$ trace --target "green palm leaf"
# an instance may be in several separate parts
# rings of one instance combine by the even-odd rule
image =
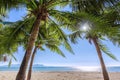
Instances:
[[[64,53],[57,47],[59,46],[53,45],[48,44],[50,45],[48,45],[47,43],[46,45],[51,51],[55,52],[64,57],[65,57]]]
[[[111,58],[115,60],[118,60],[109,50],[107,47],[108,46],[106,46],[99,41],[98,43],[101,50],[107,55]]]

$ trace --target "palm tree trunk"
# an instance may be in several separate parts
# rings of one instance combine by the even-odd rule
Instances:
[[[31,33],[31,35],[29,39],[27,47],[26,52],[24,56],[23,60],[18,73],[16,77],[16,80],[25,80],[26,71],[30,57],[31,57],[32,50],[34,46],[35,41],[38,35],[39,29],[40,21],[42,17],[40,14],[38,14],[36,19],[33,25],[33,29]]]
[[[29,70],[28,71],[27,80],[30,80],[31,79],[32,67],[35,55],[38,47],[36,46],[34,50],[31,58]]]
[[[104,62],[101,51],[97,42],[98,42],[97,39],[98,38],[92,38],[92,39],[97,51],[100,62],[101,63],[102,71],[104,79],[105,80],[109,80],[109,76],[105,65]]]
[[[31,79],[32,67],[35,55],[37,50],[40,46],[40,42],[38,45],[38,46],[35,47],[31,58],[29,70],[28,71],[27,80],[30,80]]]

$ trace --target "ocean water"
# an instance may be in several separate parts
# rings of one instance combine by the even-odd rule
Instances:
[[[40,67],[42,66],[38,67],[40,66],[35,67],[37,66],[33,66],[32,70],[33,68],[33,71],[43,71],[41,72],[46,71],[46,72],[53,71],[79,71],[77,69],[70,67],[52,67],[51,66],[49,67],[44,66],[46,67]],[[18,71],[19,69],[19,67],[18,67],[14,66],[16,67],[11,66],[11,67],[4,66],[0,66],[0,71]]]
[[[116,66],[118,67],[109,67],[106,69],[110,72],[120,72],[120,66]]]
[[[33,67],[33,71],[40,71],[44,72],[55,71],[76,71],[89,72],[99,72],[102,70],[100,68],[96,67],[60,67],[48,66],[38,65],[34,65]],[[6,65],[2,66],[0,66],[0,71],[18,71],[19,69],[19,65],[12,65],[9,67]],[[107,67],[108,72],[120,72],[120,66],[115,66],[113,67]]]

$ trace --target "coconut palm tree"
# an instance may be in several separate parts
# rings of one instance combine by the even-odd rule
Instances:
[[[42,36],[39,36],[42,38],[38,39],[39,41],[38,40],[39,44],[38,42],[34,49],[32,54],[29,68],[27,78],[27,80],[30,80],[31,79],[31,75],[33,62],[37,49],[43,49],[42,46],[44,45],[50,49],[50,50],[59,54],[64,57],[65,57],[65,56],[59,48],[60,45],[63,45],[63,43],[66,44],[66,40],[65,43],[63,39],[63,41],[58,39],[60,39],[60,37],[63,37],[61,35],[57,36],[59,35],[55,33],[58,33],[55,31],[58,31],[54,29],[54,31],[53,31],[51,26],[50,25],[48,29],[47,27],[47,31],[48,32],[43,32],[39,31],[43,34],[38,34]],[[47,34],[45,33],[48,33],[48,36],[44,36]],[[42,31],[46,31],[46,30],[44,30]],[[63,35],[65,34],[63,33],[62,33]]]
[[[4,55],[10,53],[8,54],[12,55],[12,58],[13,56],[14,58],[13,53],[17,51],[18,46],[22,46],[24,45],[24,46],[26,50],[26,43],[28,42],[28,38],[30,35],[31,27],[29,27],[29,25],[30,21],[34,20],[33,19],[32,17],[32,19],[28,21],[27,23],[23,24],[22,25],[19,30],[18,27],[23,21],[15,22],[17,23],[9,22],[4,22],[3,24],[4,26],[0,32],[1,34],[0,39],[4,39],[2,40],[1,40],[0,44],[2,47],[0,49],[4,49],[5,50],[1,50],[3,51],[0,53]],[[41,43],[42,46],[44,43],[46,46],[47,47],[53,51],[56,52],[64,57],[65,57],[65,56],[59,48],[58,46],[63,45],[71,52],[72,52],[72,51],[69,44],[68,45],[67,40],[64,33],[63,32],[59,27],[61,25],[57,25],[57,23],[56,23],[51,20],[45,23],[47,23],[46,25],[44,24],[40,26],[42,26],[39,31],[38,40],[36,43],[36,45]],[[39,46],[36,46],[34,52],[35,54]],[[41,49],[43,49],[41,45],[40,50]],[[24,26],[28,26],[27,28]],[[18,30],[16,33],[16,29]],[[31,68],[33,67],[31,66],[30,66]],[[10,62],[11,64],[11,59]],[[17,46],[15,46],[16,44]],[[6,23],[8,24],[5,24]]]
[[[67,12],[63,12],[57,10],[57,8],[56,10],[54,6],[56,6],[56,4],[60,4],[65,3],[60,0],[59,1],[49,0],[39,1],[35,1],[31,0],[33,1],[25,1],[25,3],[29,12],[28,16],[26,16],[30,18],[28,20],[28,18],[16,28],[15,27],[15,31],[14,29],[12,34],[11,32],[11,35],[10,40],[12,40],[12,36],[13,38],[14,34],[18,34],[20,32],[16,32],[23,28],[20,27],[24,25],[22,24],[28,23],[32,16],[32,21],[29,23],[32,25],[25,27],[28,28],[26,27],[31,27],[31,31],[29,32],[32,33],[28,36],[30,37],[28,41],[27,49],[23,60],[22,63],[21,68],[20,66],[20,70],[17,76],[16,80],[24,80],[27,66],[29,60],[31,55],[31,52],[35,42],[38,35],[40,24],[41,23],[43,23],[47,21],[48,19],[54,22],[55,24],[56,22],[56,21],[54,21],[56,17],[56,19],[58,24],[59,22],[59,24],[62,23],[67,23],[70,21],[66,19],[70,16],[67,16],[69,14],[71,13]],[[63,15],[67,15],[66,16],[67,17],[63,17]],[[60,32],[62,31],[58,32],[58,33],[62,33]],[[66,39],[65,37],[64,35],[64,39]],[[38,12],[38,13],[36,12],[37,10]],[[68,48],[70,47],[65,47]],[[52,19],[51,17],[52,15]]]
[[[46,45],[46,47],[47,47],[51,50],[55,52],[56,52],[64,57],[65,57],[65,56],[59,48],[58,46],[63,45],[71,52],[72,51],[67,41],[66,40],[65,34],[63,32],[59,27],[61,25],[58,25],[54,22],[50,20],[51,21],[45,22],[48,24],[45,24],[41,25],[41,27],[39,31],[39,35],[37,36],[39,36],[37,41],[36,44],[37,45],[34,50],[33,55],[31,61],[32,59],[30,66],[31,64],[30,69],[28,74],[28,76],[29,74],[28,79],[32,76],[29,75],[31,75],[32,65],[33,62],[32,62],[34,58],[34,56],[36,52],[39,47],[39,45],[41,45],[40,49],[44,49],[42,47],[42,45]],[[17,51],[18,46],[24,46],[26,50],[26,43],[28,42],[28,38],[30,35],[31,28],[29,27],[29,23],[31,22],[28,22],[22,25],[18,31],[18,33],[16,32],[15,31],[21,23],[22,22],[24,21],[20,21],[15,23],[11,22],[3,22],[3,24],[4,26],[0,32],[1,33],[1,37],[0,39],[5,39],[0,41],[2,42],[0,42],[0,43],[4,50],[3,49],[2,55],[3,53],[7,53],[6,51],[12,52],[9,54],[13,55],[13,53]],[[12,34],[14,31],[15,33],[14,35]],[[32,18],[30,21],[31,21],[34,19]],[[14,45],[19,45],[15,47]],[[15,51],[11,51],[15,49],[16,49]],[[24,26],[28,26],[27,28]],[[12,50],[12,46],[14,47]],[[3,33],[8,32],[5,34]],[[11,59],[10,62],[11,64]]]
[[[50,19],[52,20],[56,20],[55,19],[58,21],[58,23],[64,24],[62,23],[69,22],[69,20],[68,20],[64,17],[68,17],[68,12],[67,14],[63,12],[62,13],[59,11],[58,11],[54,8],[57,4],[58,7],[58,4],[66,3],[66,1],[64,0],[65,1],[59,0],[58,1],[52,0],[44,0],[36,1],[32,0],[31,1],[27,1],[23,2],[26,4],[28,11],[30,11],[30,12],[29,16],[33,16],[36,18],[34,18],[32,23],[34,24],[31,24],[33,27],[31,31],[30,37],[28,43],[26,53],[21,66],[20,69],[20,70],[17,76],[16,80],[24,80],[25,76],[25,74],[28,62],[30,58],[32,50],[33,47],[38,35],[40,23],[43,21],[46,21],[48,18],[48,16],[53,16],[53,18],[56,18],[54,19]],[[19,27],[16,29],[19,30]],[[14,34],[16,32],[15,30]],[[67,16],[64,16],[65,15]],[[27,23],[27,20],[26,21]]]
[[[118,27],[113,27],[113,25],[109,24],[109,21],[105,21],[108,19],[103,19],[103,16],[102,18],[100,17],[96,17],[93,15],[88,14],[86,13],[78,13],[77,15],[79,14],[80,15],[76,17],[78,17],[82,19],[76,21],[79,21],[77,25],[75,26],[77,26],[77,30],[70,35],[71,41],[75,43],[76,37],[78,37],[82,38],[83,34],[85,39],[86,38],[89,42],[91,44],[93,42],[96,48],[98,55],[101,65],[103,74],[104,80],[109,80],[109,78],[104,62],[102,56],[102,52],[100,51],[102,51],[108,55],[109,56],[116,60],[117,60],[114,55],[110,53],[110,52],[106,47],[106,46],[101,43],[101,41],[106,39],[104,38],[108,36],[111,37],[109,36],[113,37],[113,35],[117,35],[118,37],[119,31]],[[82,15],[84,15],[84,17],[82,17],[80,16]]]
[[[54,8],[60,4],[66,3],[66,1],[59,0],[55,1],[57,0],[42,0],[36,1],[32,0],[30,1],[26,1],[26,5],[29,12],[30,12],[29,16],[33,16],[36,18],[34,18],[32,27],[33,27],[31,32],[27,47],[26,52],[21,65],[20,68],[20,69],[16,78],[16,80],[23,80],[25,79],[25,75],[27,67],[32,51],[33,48],[36,40],[37,39],[40,25],[42,22],[45,22],[52,17],[51,21],[52,19],[55,23],[57,20],[57,23],[67,22],[69,21],[66,17],[68,17],[67,14],[68,16],[69,12],[63,12],[59,11],[56,9]],[[62,16],[65,15],[67,16],[65,17],[64,17]],[[53,20],[57,19],[56,20],[56,21]]]
[[[84,32],[87,32],[86,40],[87,38],[91,44],[92,40],[96,48],[98,54],[98,58],[99,57],[102,69],[104,80],[109,80],[109,77],[107,72],[106,67],[103,60],[101,50],[106,53],[110,55],[108,56],[110,56],[115,59],[116,58],[112,55],[107,52],[109,52],[105,47],[105,46],[100,43],[100,39],[104,36],[107,36],[112,37],[113,35],[117,35],[118,37],[118,29],[114,29],[110,27],[114,26],[115,28],[116,24],[114,24],[118,16],[118,11],[118,9],[116,10],[111,9],[114,8],[112,7],[119,3],[119,0],[88,0],[84,1],[80,0],[76,0],[72,2],[72,7],[74,11],[76,11],[80,12],[80,13],[84,11],[85,13],[89,14],[89,15],[85,15],[84,19],[83,20],[84,26],[93,26],[91,27],[87,27],[89,28],[84,27],[81,29],[85,30],[88,29],[88,30]],[[75,41],[74,37],[79,37],[77,35],[79,34],[79,35],[80,36],[79,32],[76,32],[74,33],[75,35],[71,37],[71,39],[74,43]],[[105,33],[107,34],[103,34],[103,31],[106,29],[106,31],[110,31]],[[114,16],[114,18],[109,16],[114,15],[113,12],[116,14],[117,14],[117,15]],[[96,23],[96,21],[100,22],[101,24]],[[96,26],[97,26],[101,26],[97,29]],[[107,30],[107,26],[106,28],[105,25],[108,26],[109,26]],[[110,34],[111,31],[112,35],[107,35]],[[108,30],[109,28],[112,30]],[[91,19],[90,16],[90,14],[91,15]],[[90,17],[88,18],[87,16],[88,16]],[[92,18],[93,15],[93,20]],[[103,26],[104,26],[104,27],[100,27]],[[116,11],[117,13],[115,13]],[[85,22],[86,20],[86,24]],[[94,29],[95,27],[96,29]],[[103,28],[104,30],[102,30]],[[113,13],[110,13],[111,12]],[[101,21],[102,20],[104,21]],[[99,32],[100,31],[102,32]]]
[[[73,53],[73,52],[68,42],[67,43],[67,39],[64,32],[62,31],[60,27],[62,25],[60,24],[55,23],[53,20],[49,20],[45,22],[46,24],[43,23],[39,26],[41,26],[39,31],[38,38],[36,42],[36,45],[33,52],[31,59],[30,68],[28,74],[28,79],[30,79],[31,75],[32,66],[34,57],[37,50],[40,46],[40,49],[44,49],[41,47],[44,45],[50,49],[50,50],[55,52],[64,57],[65,57],[65,56],[59,48],[60,45],[63,45],[66,49],[72,53]],[[16,24],[11,26],[17,26],[16,27],[15,29],[15,27],[12,28],[11,35],[14,31],[15,32],[13,36],[12,34],[12,38],[11,38],[12,40],[15,36],[19,38],[17,39],[19,39],[19,42],[17,43],[24,45],[24,46],[26,50],[26,43],[28,42],[28,37],[30,36],[31,28],[31,26],[29,26],[30,24],[33,20],[32,16],[30,20],[30,17],[29,20],[25,23],[20,26],[22,27],[19,27],[19,30],[18,27],[23,21],[19,22],[17,22],[17,25]],[[20,32],[24,32],[24,36],[21,37],[23,37],[22,39],[18,37],[19,35],[22,33]],[[17,28],[18,31],[16,33],[16,28]],[[27,38],[23,38],[25,37],[27,37]],[[27,28],[25,27],[28,26]]]

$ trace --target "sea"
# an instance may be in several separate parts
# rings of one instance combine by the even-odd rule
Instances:
[[[101,68],[99,67],[90,67],[86,66],[76,67],[71,67],[57,66],[46,66],[38,64],[37,65],[33,65],[33,69],[32,67],[33,71],[49,72],[54,71],[52,72],[61,71],[59,72],[68,71],[75,71],[88,72],[100,72],[101,70]],[[21,65],[13,65],[9,66],[7,65],[3,65],[1,66],[0,64],[0,71],[18,71],[19,70],[19,66]],[[110,72],[120,72],[120,66],[109,66],[108,68],[107,66],[107,71]]]

